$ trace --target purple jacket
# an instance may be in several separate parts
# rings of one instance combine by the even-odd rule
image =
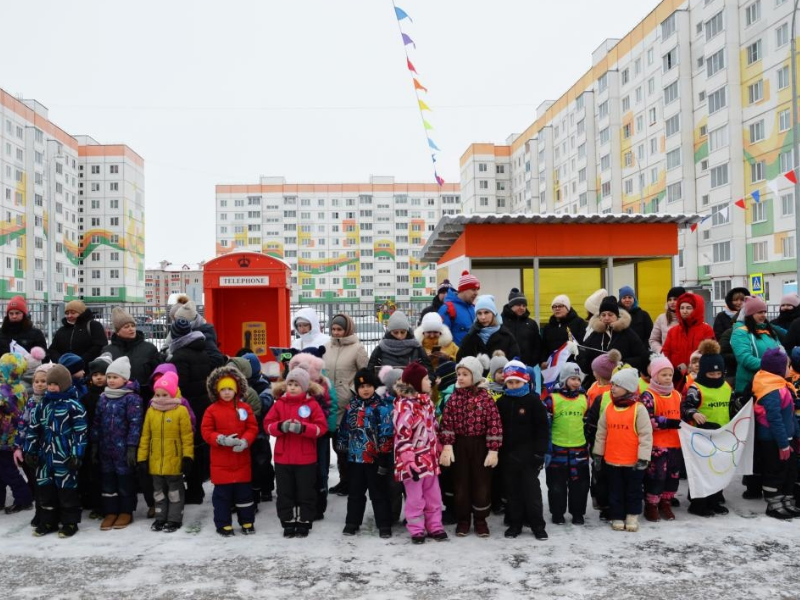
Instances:
[[[129,381],[119,390],[125,393],[119,397],[113,397],[118,390],[107,390],[101,395],[96,410],[91,435],[92,442],[98,446],[102,472],[124,474],[132,473],[133,469],[127,465],[127,447],[138,448],[142,428],[143,418],[142,400],[138,393],[138,384],[134,381]]]

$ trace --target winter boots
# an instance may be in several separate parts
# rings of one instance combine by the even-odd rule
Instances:
[[[638,515],[627,515],[625,521],[625,530],[631,532],[638,532],[639,528]]]
[[[133,518],[131,513],[120,513],[117,517],[113,524],[113,529],[123,529],[129,526],[132,522]]]
[[[656,522],[660,521],[661,517],[659,511],[659,504],[651,503],[649,502],[645,504],[644,511],[644,516],[646,520],[652,522]],[[668,502],[666,506],[669,506]]]
[[[624,531],[625,529],[625,525],[624,521],[620,520],[612,520],[611,523],[611,527],[613,531]]]
[[[112,529],[117,518],[117,514],[107,514],[104,518],[100,526],[101,531],[107,531]]]
[[[486,538],[490,536],[490,532],[487,523],[485,519],[480,519],[476,518],[474,521],[475,532],[477,536],[482,538]]]
[[[658,505],[658,509],[663,519],[668,521],[675,520],[675,515],[672,509],[672,503],[670,499],[666,499],[662,498]],[[645,509],[645,515],[647,519],[647,509]]]
[[[785,503],[792,500],[789,497],[781,494],[771,494],[765,493],[764,496],[767,501],[767,506],[766,515],[773,518],[781,520],[789,520],[796,516],[800,516],[789,510]]]
[[[78,531],[78,524],[64,524],[58,533],[59,538],[69,538],[74,536]]]

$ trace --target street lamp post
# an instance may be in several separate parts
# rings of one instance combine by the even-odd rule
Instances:
[[[47,249],[47,298],[46,309],[48,333],[48,339],[53,340],[53,323],[54,319],[53,310],[55,279],[54,275],[55,269],[55,208],[54,187],[52,182],[53,174],[53,164],[56,158],[61,157],[61,147],[59,143],[58,150],[55,156],[52,156],[49,150],[51,141],[58,144],[58,141],[53,139],[47,139],[47,168],[48,196]]]
[[[791,25],[791,57],[792,97],[792,119],[793,163],[795,179],[794,190],[795,249],[796,271],[796,289],[800,294],[800,229],[798,225],[800,217],[800,177],[800,168],[800,137],[798,131],[798,90],[796,56],[796,16],[800,0],[795,0],[793,9]]]

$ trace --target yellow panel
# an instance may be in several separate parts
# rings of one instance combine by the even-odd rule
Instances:
[[[667,258],[655,260],[644,261],[637,264],[636,282],[636,288],[638,296],[639,305],[650,314],[653,321],[664,311],[667,293],[672,286],[672,259]]]
[[[601,287],[601,269],[589,267],[587,268],[541,268],[539,276],[540,308],[540,320],[546,323],[552,314],[550,307],[554,297],[560,294],[566,294],[570,299],[572,306],[581,317],[585,317],[584,302],[589,295]],[[523,291],[532,304],[534,299],[533,268],[523,269]]]

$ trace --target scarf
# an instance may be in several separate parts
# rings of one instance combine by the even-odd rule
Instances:
[[[415,338],[409,338],[401,340],[393,338],[385,338],[380,341],[380,346],[383,350],[400,357],[410,354],[415,348],[419,347],[419,344]]]
[[[665,396],[669,396],[674,389],[674,384],[670,383],[666,385],[657,384],[651,380],[651,381],[648,387],[660,395]]]
[[[117,399],[123,397],[131,391],[127,387],[127,385],[123,385],[122,387],[117,389],[113,389],[109,387],[106,387],[103,393],[107,398],[112,399]]]
[[[518,388],[514,389],[505,389],[505,395],[512,397],[521,397],[530,394],[530,383],[525,383],[524,385]]]
[[[191,332],[171,341],[169,345],[169,354],[171,356],[178,350],[199,339],[205,339],[204,333],[197,331],[191,331]]]
[[[174,398],[160,399],[154,397],[151,401],[150,406],[155,409],[161,411],[165,412],[181,406],[182,402],[179,398]]]
[[[477,332],[478,336],[480,337],[484,344],[484,345],[488,345],[488,341],[490,337],[500,330],[499,324],[494,326],[488,326],[480,328]]]
[[[557,389],[557,392],[564,397],[572,399],[576,398],[580,395],[586,393],[581,386],[579,389],[573,391],[569,390],[565,387]]]
[[[621,408],[628,407],[636,403],[638,399],[637,395],[633,392],[629,392],[621,398],[615,398],[612,393],[611,398],[614,405]]]

